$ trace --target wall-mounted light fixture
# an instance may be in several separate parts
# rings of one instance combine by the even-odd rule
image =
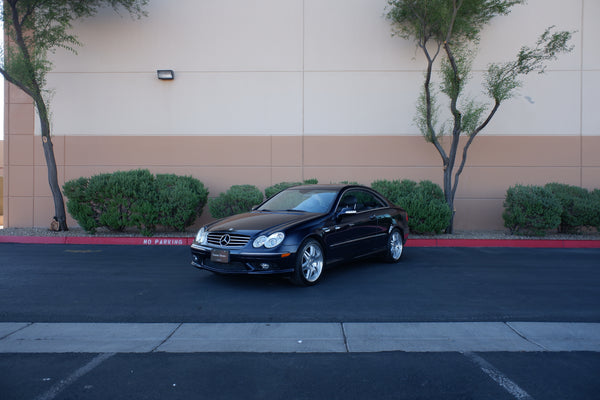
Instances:
[[[172,70],[157,70],[157,75],[158,79],[163,80],[173,80],[174,78],[174,71]]]

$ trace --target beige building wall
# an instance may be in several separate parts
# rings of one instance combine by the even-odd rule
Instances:
[[[429,179],[441,184],[441,160],[432,146],[424,142],[413,122],[415,103],[422,81],[423,59],[412,43],[391,35],[390,23],[383,17],[387,0],[230,0],[179,0],[176,7],[168,0],[150,0],[148,18],[133,20],[106,11],[74,28],[84,45],[76,55],[58,51],[54,57],[55,68],[48,76],[48,86],[53,89],[52,105],[54,142],[60,182],[96,173],[135,168],[148,168],[153,172],[191,174],[205,183],[214,197],[234,184],[250,183],[263,188],[282,181],[316,178],[323,183],[347,180],[368,184],[377,179]],[[517,183],[538,184],[555,181],[593,188],[600,187],[600,117],[596,109],[600,99],[600,48],[593,44],[600,33],[600,4],[593,0],[574,0],[567,9],[561,0],[530,0],[526,6],[517,6],[509,16],[496,18],[481,38],[481,51],[475,61],[471,87],[474,96],[480,96],[479,80],[487,63],[511,59],[522,44],[532,44],[549,24],[574,31],[574,51],[551,64],[544,75],[527,76],[519,95],[504,104],[490,125],[474,142],[457,193],[456,229],[502,229],[502,202],[507,188]],[[21,92],[9,86],[7,90],[5,226],[47,226],[54,213],[32,104]],[[175,81],[158,81],[156,69],[174,69]]]

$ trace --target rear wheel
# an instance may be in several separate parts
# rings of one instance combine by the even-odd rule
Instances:
[[[292,282],[298,285],[310,286],[316,284],[321,278],[324,265],[324,253],[321,245],[317,240],[311,239],[307,239],[300,247],[297,253],[296,260],[295,270],[292,276]]]
[[[388,243],[386,253],[386,261],[393,263],[399,262],[403,252],[403,245],[402,236],[401,232],[397,229],[393,229],[388,238]]]

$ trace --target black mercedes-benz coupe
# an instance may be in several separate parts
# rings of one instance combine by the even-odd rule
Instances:
[[[388,261],[394,263],[400,260],[408,234],[408,218],[405,210],[392,204],[373,189],[357,185],[307,185],[294,187],[283,190],[249,212],[218,220],[201,228],[191,247],[193,266],[221,274],[284,274],[289,276],[294,283],[301,285],[314,285],[319,281],[326,266],[368,256],[381,255]]]

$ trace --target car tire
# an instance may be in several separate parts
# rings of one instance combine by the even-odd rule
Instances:
[[[403,251],[403,241],[402,234],[399,229],[394,228],[388,237],[387,250],[386,248],[385,261],[392,263],[396,263],[400,261]]]
[[[296,256],[295,269],[291,279],[294,284],[302,286],[310,286],[314,285],[320,281],[325,263],[324,252],[321,244],[316,239],[309,239],[304,242],[300,246]]]

